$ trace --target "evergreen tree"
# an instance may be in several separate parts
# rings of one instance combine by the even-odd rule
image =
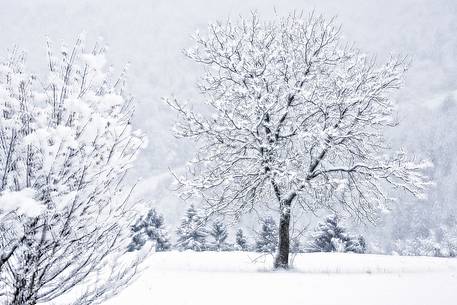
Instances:
[[[241,228],[237,230],[236,235],[235,246],[237,250],[242,251],[247,251],[248,249],[248,244],[246,238],[245,238],[243,230]]]
[[[350,239],[346,245],[346,252],[363,253],[367,252],[366,251],[366,242],[363,236],[360,236],[351,238]]]
[[[164,220],[163,216],[158,213],[153,207],[145,217],[141,217],[135,224],[132,228],[133,233],[131,242],[128,247],[128,251],[132,252],[133,251],[141,249],[148,240],[155,241],[155,249],[157,252],[161,251],[165,251],[169,250],[171,246],[168,233],[164,224]]]
[[[177,230],[177,246],[179,250],[186,250],[203,251],[207,249],[207,245],[206,240],[208,233],[204,225],[203,220],[199,213],[193,205],[192,205],[187,209],[185,217],[182,220],[181,224]]]
[[[293,253],[301,253],[302,251],[300,240],[298,237],[291,239],[290,252]]]
[[[211,229],[209,233],[212,236],[213,240],[210,246],[211,250],[218,251],[227,251],[231,249],[230,245],[226,242],[227,236],[228,238],[227,228],[223,222],[219,220],[216,220],[212,225]]]
[[[272,253],[276,251],[278,244],[278,229],[276,223],[272,217],[268,215],[268,217],[261,219],[261,230],[258,234],[256,242],[256,251],[261,252]]]
[[[142,231],[136,232],[134,230],[132,226],[132,232],[134,232],[132,236],[132,240],[130,243],[127,248],[128,252],[132,252],[141,249],[147,241],[146,235],[141,232]]]
[[[346,233],[346,230],[339,223],[339,218],[335,215],[330,215],[322,222],[318,224],[312,237],[312,240],[308,247],[308,251],[313,252],[347,252],[364,253],[366,250],[366,244],[363,237],[352,237]]]

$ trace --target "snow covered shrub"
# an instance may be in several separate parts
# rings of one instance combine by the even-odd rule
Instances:
[[[457,213],[451,209],[443,210],[439,202],[433,210],[424,206],[430,203],[425,201],[423,204],[406,205],[402,208],[398,207],[394,214],[393,222],[389,224],[392,228],[391,236],[388,236],[392,239],[385,242],[384,249],[385,253],[392,253],[400,255],[419,256],[453,257],[457,255]]]
[[[353,237],[347,234],[345,229],[339,224],[339,218],[335,215],[331,215],[326,217],[324,221],[318,224],[311,238],[311,241],[308,245],[307,250],[310,252],[347,252],[364,253],[366,250],[366,244],[363,237]]]
[[[228,236],[227,227],[222,221],[218,220],[214,222],[213,223],[209,231],[209,235],[212,237],[212,241],[210,241],[209,246],[210,249],[214,251],[229,251],[233,249],[233,246],[226,242]]]
[[[127,284],[135,272],[138,261],[121,263],[120,259],[129,241],[130,225],[136,217],[133,204],[129,199],[132,189],[124,183],[126,172],[145,143],[143,134],[132,127],[131,120],[134,108],[132,101],[126,90],[125,71],[116,77],[112,70],[105,68],[105,48],[97,46],[86,50],[82,37],[78,39],[72,48],[63,47],[56,55],[48,41],[47,77],[40,78],[27,72],[22,53],[15,51],[7,59],[0,62],[0,298],[0,304],[29,305],[48,302],[74,290],[81,291],[76,300],[66,296],[65,304],[90,304],[99,302]]]
[[[237,230],[235,240],[235,250],[242,251],[247,251],[249,250],[249,246],[246,238],[242,229],[241,228]]]
[[[441,256],[439,243],[431,239],[416,238],[412,239],[397,240],[394,244],[394,248],[393,253],[396,254],[410,256]]]
[[[132,227],[132,240],[128,247],[128,251],[132,252],[133,251],[141,249],[147,241],[153,241],[155,244],[155,251],[157,252],[170,250],[171,247],[170,240],[167,230],[164,224],[164,220],[163,216],[158,213],[155,208],[151,208],[146,216],[139,219],[137,221]]]
[[[185,215],[181,223],[177,230],[177,248],[180,250],[186,250],[203,251],[207,250],[207,243],[206,239],[208,235],[208,232],[205,226],[205,222],[203,218],[195,207],[192,204],[187,210]]]
[[[396,240],[394,244],[393,253],[401,255],[416,256],[452,257],[457,256],[457,235],[454,233],[449,234],[450,232],[445,228],[441,228],[441,230],[429,230],[427,235],[423,236],[417,236],[413,238],[402,239]]]
[[[278,244],[278,230],[277,225],[274,219],[270,216],[261,219],[261,230],[257,234],[257,236],[255,248],[257,252],[273,253],[277,250]]]

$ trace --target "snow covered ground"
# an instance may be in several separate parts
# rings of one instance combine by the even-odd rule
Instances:
[[[244,304],[281,305],[396,305],[457,305],[457,259],[418,257],[409,257],[331,253],[300,254],[295,257],[293,270],[276,272],[271,271],[272,257],[246,252],[166,252],[152,254],[146,263],[147,268],[131,286],[103,305],[149,305],[154,304],[169,305],[240,305]]]

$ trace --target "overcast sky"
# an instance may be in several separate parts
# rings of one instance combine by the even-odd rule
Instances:
[[[208,22],[247,13],[251,10],[257,10],[268,18],[276,11],[281,15],[293,10],[314,11],[330,16],[336,15],[343,26],[343,34],[349,41],[353,41],[364,51],[381,56],[394,52],[412,56],[414,64],[409,76],[410,80],[405,90],[414,90],[423,94],[456,88],[457,20],[457,0],[386,0],[382,1],[364,0],[300,1],[242,0],[226,1],[202,0],[143,0],[61,1],[57,0],[3,1],[0,16],[0,31],[4,48],[16,44],[29,51],[29,58],[35,63],[44,55],[44,36],[49,35],[56,43],[63,40],[70,43],[80,31],[86,31],[89,38],[104,37],[111,47],[110,57],[116,64],[131,61],[135,79],[135,87],[142,87],[146,83],[160,93],[176,92],[189,85],[187,75],[183,75],[183,71],[192,73],[192,64],[183,60],[180,49],[190,46],[189,35],[198,28],[203,30]],[[138,95],[151,99],[157,99],[141,89]]]

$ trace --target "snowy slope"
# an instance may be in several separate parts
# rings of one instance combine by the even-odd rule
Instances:
[[[300,254],[295,257],[293,270],[286,272],[270,272],[272,256],[261,256],[257,253],[235,252],[200,252],[170,252],[153,254],[146,263],[148,267],[132,285],[103,305],[148,305],[152,304],[171,305],[204,305],[208,304],[229,305],[239,304],[310,305],[382,305],[453,305],[457,303],[457,260],[422,257],[408,257],[330,253]]]

